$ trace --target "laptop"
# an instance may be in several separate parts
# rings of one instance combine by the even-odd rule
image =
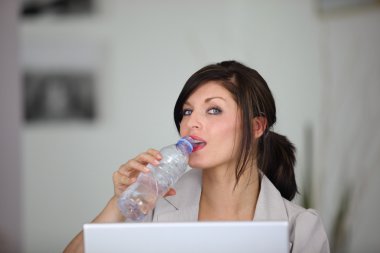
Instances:
[[[84,224],[84,241],[85,253],[103,253],[107,252],[116,253],[128,252],[151,253],[194,253],[211,252],[224,253],[236,252],[243,253],[261,252],[270,253],[285,253],[289,252],[288,229],[288,222],[250,222],[198,222],[154,223],[122,223]]]

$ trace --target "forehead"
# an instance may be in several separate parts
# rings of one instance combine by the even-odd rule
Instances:
[[[186,102],[190,103],[193,101],[204,101],[209,98],[215,97],[219,97],[223,98],[227,100],[233,99],[231,93],[222,85],[220,81],[209,81],[199,87],[190,95],[186,101]]]

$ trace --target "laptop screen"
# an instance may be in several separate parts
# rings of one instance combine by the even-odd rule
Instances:
[[[84,244],[86,253],[98,253],[111,252],[115,253],[128,252],[137,252],[146,253],[150,252],[159,253],[177,253],[212,252],[225,253],[229,252],[244,253],[248,252],[283,253],[288,252],[289,243],[288,238],[288,222],[250,222],[207,222],[165,223],[118,223],[96,224],[84,224]]]

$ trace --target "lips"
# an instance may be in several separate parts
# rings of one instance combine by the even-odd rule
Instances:
[[[195,152],[199,150],[204,148],[207,144],[207,142],[201,138],[197,136],[193,135],[191,135],[189,136],[193,139],[192,143],[193,147],[193,152]]]

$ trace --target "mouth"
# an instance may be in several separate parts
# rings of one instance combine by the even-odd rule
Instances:
[[[207,142],[199,137],[197,136],[191,135],[190,138],[192,139],[191,143],[192,141],[193,148],[193,152],[195,152],[199,150],[204,148],[207,144]]]

